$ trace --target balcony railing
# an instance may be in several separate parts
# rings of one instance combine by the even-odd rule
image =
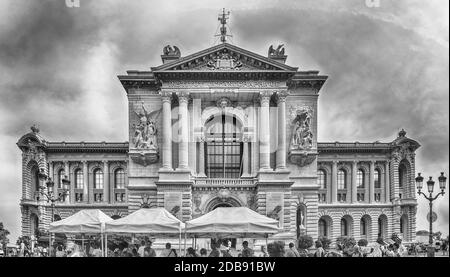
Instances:
[[[254,186],[256,180],[252,179],[239,179],[217,178],[208,178],[206,179],[195,179],[194,184],[196,185],[194,186],[223,187],[243,187]]]

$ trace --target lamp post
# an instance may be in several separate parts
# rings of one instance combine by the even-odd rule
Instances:
[[[41,196],[45,197],[46,202],[51,204],[51,224],[54,220],[54,214],[55,202],[63,200],[64,201],[69,192],[70,185],[70,181],[68,179],[66,174],[61,181],[63,186],[62,188],[62,192],[56,196],[54,190],[54,183],[50,177],[46,175],[45,170],[41,169],[39,173],[39,179],[43,184],[39,186],[39,190],[37,193],[37,199],[39,202],[39,197]],[[49,252],[51,245],[51,235],[49,230]],[[44,185],[45,181],[46,187]],[[46,188],[47,186],[47,190],[45,190]]]
[[[427,187],[429,194],[429,196],[422,192],[424,178],[423,178],[419,172],[418,175],[415,179],[418,192],[419,195],[423,195],[425,199],[429,200],[429,236],[429,240],[428,257],[434,257],[433,236],[432,225],[433,221],[431,217],[433,212],[432,209],[433,205],[433,201],[437,199],[441,195],[445,195],[446,181],[446,177],[444,176],[444,172],[441,172],[441,175],[438,177],[439,185],[441,191],[437,195],[433,197],[433,193],[434,189],[435,181],[433,181],[431,175],[427,183]]]

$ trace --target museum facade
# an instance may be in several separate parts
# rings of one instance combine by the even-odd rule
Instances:
[[[415,195],[415,151],[421,145],[407,137],[403,129],[391,142],[317,142],[317,121],[319,93],[327,78],[316,70],[303,71],[287,65],[283,46],[270,49],[266,57],[224,42],[183,58],[178,47],[165,46],[163,50],[162,64],[147,71],[130,70],[118,77],[128,97],[129,125],[129,142],[48,142],[36,126],[27,134],[20,138],[17,144],[22,152],[22,195],[20,203],[22,218],[22,235],[32,235],[47,230],[51,221],[64,218],[82,209],[98,208],[114,218],[122,217],[142,207],[163,207],[183,221],[198,217],[218,207],[244,206],[278,220],[280,227],[287,238],[293,239],[300,234],[307,234],[316,239],[322,235],[333,240],[341,235],[374,241],[380,236],[387,238],[394,232],[401,233],[407,242],[415,239],[417,201]],[[50,177],[53,182],[55,195],[60,197],[53,210],[45,197],[39,195],[39,190],[45,190]],[[66,175],[71,184],[64,195],[63,180]]]

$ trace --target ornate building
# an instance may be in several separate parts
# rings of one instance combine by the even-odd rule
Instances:
[[[263,56],[224,42],[183,58],[178,47],[166,46],[163,51],[162,64],[147,71],[128,70],[126,75],[118,76],[128,97],[129,117],[129,142],[117,143],[47,142],[36,127],[17,142],[22,152],[22,235],[31,235],[37,230],[47,230],[51,217],[51,206],[42,198],[36,198],[38,187],[46,185],[39,173],[49,176],[55,183],[56,193],[62,188],[62,180],[66,174],[71,182],[68,198],[56,203],[54,220],[58,220],[84,208],[100,208],[112,217],[121,217],[145,205],[164,207],[183,221],[197,217],[218,207],[231,206],[245,206],[278,220],[291,240],[299,234],[307,234],[313,237],[326,236],[332,239],[342,235],[374,241],[379,235],[386,237],[395,232],[400,232],[407,241],[414,240],[416,226],[415,217],[417,206],[414,187],[415,151],[420,145],[407,137],[403,129],[392,142],[359,143],[317,142],[317,121],[319,93],[327,77],[314,70],[302,71],[287,65],[283,45],[275,49],[271,46],[267,56]]]

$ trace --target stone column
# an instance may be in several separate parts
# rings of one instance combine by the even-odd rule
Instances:
[[[357,203],[357,166],[358,160],[357,162],[356,160],[352,162],[352,168],[351,189],[351,203]]]
[[[109,203],[109,194],[110,190],[109,185],[109,163],[107,160],[103,160],[103,183],[103,202]]]
[[[269,106],[270,98],[273,92],[260,92],[260,106],[261,104],[260,113],[260,133],[259,131],[260,137],[260,171],[270,171],[270,129],[269,124],[270,120],[269,115]]]
[[[206,160],[204,146],[205,148],[205,138],[204,136],[200,136],[199,139],[199,168],[198,177],[206,177],[205,170],[205,164]]]
[[[384,177],[385,193],[385,202],[389,202],[391,201],[390,192],[390,177],[389,162],[387,159],[385,162],[385,173]]]
[[[276,155],[276,170],[278,171],[286,169],[286,100],[287,92],[283,91],[277,93],[278,117],[278,145]]]
[[[333,203],[337,203],[337,195],[338,191],[337,184],[337,165],[338,161],[334,160],[332,162],[332,168],[331,193],[332,199],[331,197],[331,202]]]
[[[82,160],[83,166],[83,199],[84,197],[83,202],[89,202],[89,180],[88,175],[89,177],[88,168],[88,163],[85,159],[83,162]]]
[[[249,168],[249,153],[248,148],[249,142],[249,138],[245,136],[243,139],[243,153],[242,162],[243,166],[242,177],[248,177],[250,176],[248,168]]]
[[[163,138],[162,145],[162,164],[164,170],[173,170],[172,163],[172,127],[171,110],[172,92],[162,92],[162,134]]]
[[[187,106],[189,98],[189,94],[185,92],[177,92],[179,103],[179,141],[179,161],[178,170],[188,170],[188,113]]]
[[[51,160],[49,163],[49,167],[48,176],[52,179],[50,180],[55,181],[54,174],[54,168],[53,163]]]
[[[371,160],[373,161],[370,161],[369,170],[369,203],[374,203],[375,201],[375,196],[374,194],[375,190],[374,181],[374,177],[375,161]]]
[[[70,186],[69,190],[69,194],[66,197],[64,202],[67,204],[71,203],[70,202],[70,198],[73,196],[74,192],[74,184],[71,183]],[[64,163],[64,170],[65,178],[70,179],[70,170],[69,163],[70,162],[66,161]]]

